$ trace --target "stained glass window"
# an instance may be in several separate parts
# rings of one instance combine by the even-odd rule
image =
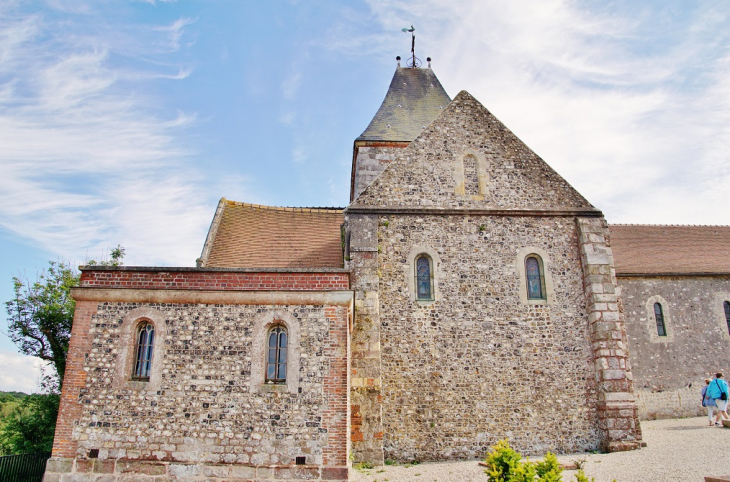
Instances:
[[[148,322],[144,322],[138,326],[137,347],[135,361],[135,367],[133,379],[140,380],[149,380],[150,376],[152,358],[154,341],[154,325]]]
[[[724,306],[724,310],[729,333],[730,333],[730,302],[728,301],[724,301],[723,306]]]
[[[657,328],[658,336],[667,336],[662,307],[660,303],[654,303],[654,310]]]
[[[268,349],[266,375],[266,381],[281,383],[286,381],[287,352],[288,346],[287,332],[284,327],[278,326],[270,331],[268,339]]]
[[[527,282],[528,299],[545,299],[543,287],[541,267],[539,259],[533,255],[525,259]]]
[[[418,300],[433,300],[433,287],[431,273],[431,267],[429,258],[424,255],[421,256],[416,259],[416,291]]]

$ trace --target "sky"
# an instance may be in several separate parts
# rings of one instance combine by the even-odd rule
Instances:
[[[673,224],[730,224],[730,150],[730,0],[695,1],[437,0],[178,1],[6,0],[0,1],[0,301],[12,299],[12,276],[33,280],[51,259],[78,265],[89,259],[104,259],[118,243],[126,249],[125,264],[148,266],[195,266],[219,198],[277,206],[347,206],[353,141],[365,129],[381,103],[396,66],[395,56],[408,57],[411,37],[400,29],[416,27],[416,56],[433,58],[432,68],[451,98],[464,89],[472,94],[604,214],[610,223]],[[19,354],[0,323],[0,390],[36,391],[40,363]]]

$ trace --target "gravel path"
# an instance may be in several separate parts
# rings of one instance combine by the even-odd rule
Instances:
[[[608,454],[583,454],[563,455],[558,457],[562,463],[585,459],[584,472],[590,477],[594,477],[597,482],[653,482],[673,481],[682,482],[704,482],[704,475],[730,475],[730,429],[708,426],[706,417],[649,421],[641,423],[644,439],[648,446],[637,451]],[[357,482],[395,482],[412,481],[423,482],[474,481],[487,482],[487,476],[475,460],[465,462],[427,463],[410,466],[403,465],[378,467],[366,471],[351,470],[351,480]],[[575,471],[563,471],[564,482],[575,482]]]

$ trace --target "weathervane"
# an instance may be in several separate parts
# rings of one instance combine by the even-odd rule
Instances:
[[[407,27],[402,29],[403,32],[410,32],[412,35],[412,46],[411,50],[412,54],[412,59],[406,62],[406,65],[413,68],[420,67],[421,63],[419,59],[415,55],[415,29],[412,24],[409,30]]]

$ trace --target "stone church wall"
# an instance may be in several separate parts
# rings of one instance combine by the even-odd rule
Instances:
[[[623,301],[640,419],[650,419],[695,416],[704,413],[704,408],[700,406],[700,392],[705,380],[719,370],[730,375],[730,335],[722,304],[730,299],[730,276],[634,277],[618,277]],[[662,305],[667,333],[664,337],[658,336],[656,321],[653,311],[655,301]]]
[[[356,156],[354,160],[354,176],[352,189],[353,199],[357,198],[363,190],[372,183],[375,178],[383,172],[390,163],[394,161],[408,143],[400,142],[361,142],[362,145],[356,147]]]
[[[341,480],[348,476],[348,345],[352,295],[349,291],[232,291],[233,285],[226,283],[229,291],[185,290],[181,279],[193,277],[203,286],[219,283],[215,278],[236,272],[190,270],[178,273],[147,272],[130,270],[88,272],[74,295],[78,302],[57,434],[45,480],[92,481],[100,473],[115,474],[128,480],[140,480],[145,475],[166,476],[165,480],[312,480]],[[287,381],[282,385],[264,383],[265,340],[270,325],[285,324],[289,337]],[[134,323],[147,319],[155,325],[156,340],[151,377],[145,382],[131,380],[135,343]],[[178,289],[118,289],[133,274],[140,286],[165,279],[174,280]],[[309,276],[311,288],[320,283],[327,273],[296,273],[297,283]],[[296,464],[296,457],[305,457],[303,465]],[[268,279],[272,273],[261,273],[261,279]],[[107,278],[107,289],[98,280]]]
[[[381,215],[378,228],[380,348],[382,352],[382,417],[385,458],[397,460],[437,460],[481,457],[498,439],[509,438],[513,447],[526,454],[541,454],[548,450],[564,453],[598,449],[596,383],[593,356],[587,333],[588,320],[576,220],[570,217],[538,217]],[[528,301],[520,294],[525,287],[518,268],[524,265],[524,255],[534,252],[542,256],[546,272],[547,302]],[[422,251],[433,259],[436,300],[431,303],[414,300],[412,258]]]

